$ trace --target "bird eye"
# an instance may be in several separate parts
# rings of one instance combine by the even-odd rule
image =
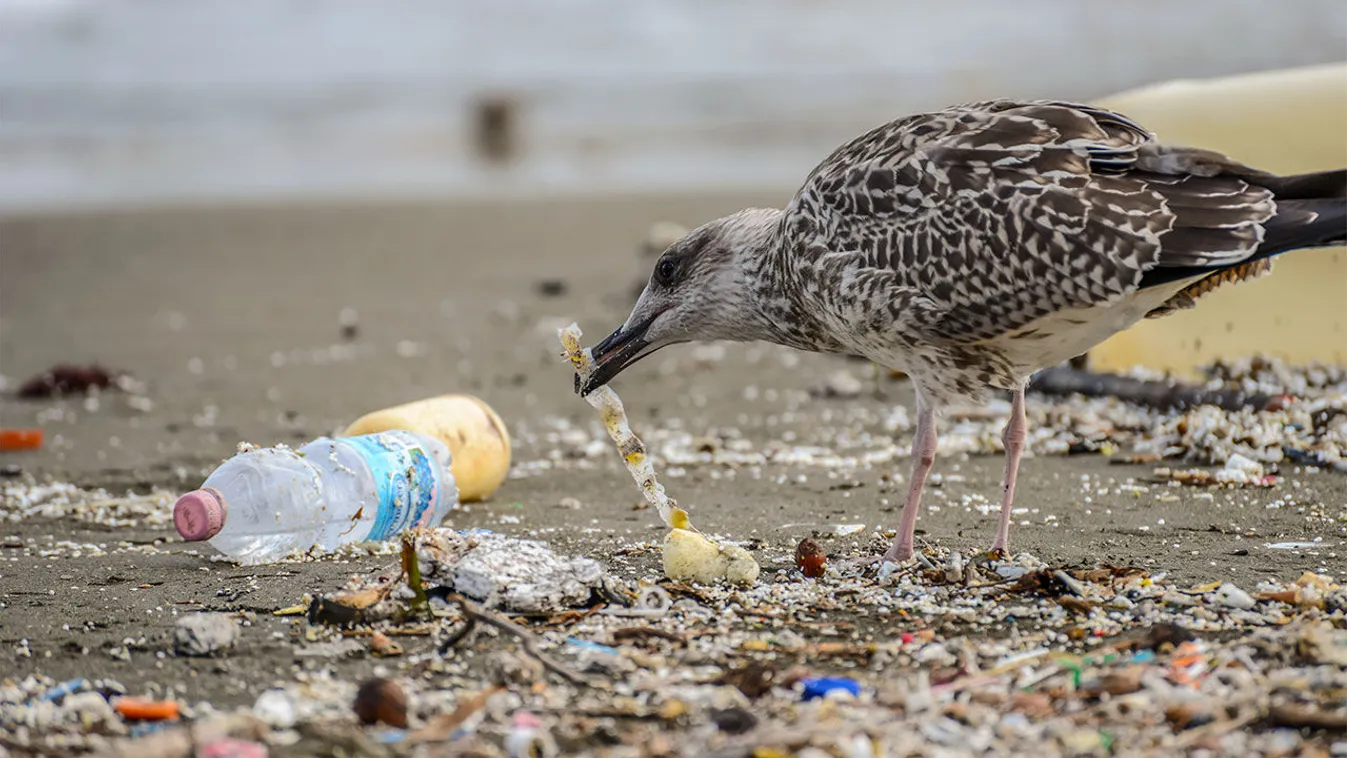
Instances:
[[[659,283],[663,285],[668,286],[672,284],[676,269],[675,261],[669,258],[665,258],[658,263],[656,270],[656,278]]]

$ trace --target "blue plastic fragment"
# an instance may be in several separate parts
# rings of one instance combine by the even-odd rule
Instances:
[[[160,721],[158,722],[152,722],[140,723],[132,725],[128,731],[128,736],[132,738],[138,738],[164,730],[178,723],[175,721]]]
[[[832,692],[841,691],[848,693],[853,696],[859,696],[861,689],[860,683],[848,677],[818,677],[800,680],[803,687],[802,699],[807,701],[824,697]]]
[[[567,637],[566,643],[580,648],[604,653],[612,655],[617,655],[621,652],[613,647],[590,641],[579,639],[572,637]]]
[[[1136,652],[1133,656],[1133,662],[1145,662],[1155,659],[1155,653],[1151,650],[1143,650]]]
[[[382,744],[395,744],[406,740],[406,731],[402,729],[392,728],[377,731],[374,735],[376,741]]]
[[[41,701],[52,701],[57,700],[73,693],[83,688],[87,681],[82,678],[76,678],[57,685],[48,690],[37,698]]]

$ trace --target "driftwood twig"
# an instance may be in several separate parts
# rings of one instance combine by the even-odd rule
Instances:
[[[460,594],[451,592],[446,599],[459,605],[464,614],[466,630],[462,629],[449,638],[441,648],[443,652],[458,642],[478,623],[489,625],[513,636],[519,641],[525,652],[537,660],[548,670],[570,683],[580,686],[594,686],[590,681],[553,660],[542,651],[536,638],[532,633],[503,616],[487,610]]]
[[[1251,393],[1236,389],[1212,389],[1176,381],[1145,380],[1112,374],[1094,372],[1063,366],[1058,366],[1042,370],[1034,376],[1028,387],[1030,391],[1051,395],[1065,395],[1078,394],[1090,397],[1113,397],[1139,405],[1164,410],[1181,410],[1203,405],[1212,405],[1225,410],[1235,411],[1250,408],[1261,410],[1274,406],[1280,399],[1276,396],[1263,393]]]

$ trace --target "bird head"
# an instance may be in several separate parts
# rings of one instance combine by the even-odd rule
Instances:
[[[752,282],[752,271],[745,267],[751,256],[760,255],[769,249],[781,211],[750,209],[707,223],[672,243],[656,260],[650,278],[626,321],[592,349],[596,369],[583,385],[577,376],[577,390],[582,396],[607,383],[630,365],[666,346],[696,340],[727,340],[746,341],[760,338],[763,329]]]

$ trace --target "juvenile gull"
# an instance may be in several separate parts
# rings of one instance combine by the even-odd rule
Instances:
[[[892,121],[842,145],[813,170],[785,209],[748,209],[703,225],[670,246],[655,263],[653,274],[625,323],[593,349],[598,369],[576,390],[586,394],[662,346],[693,340],[767,341],[807,351],[857,354],[911,376],[916,392],[917,417],[909,488],[896,537],[884,559],[896,562],[911,558],[920,496],[936,450],[936,414],[954,402],[980,402],[988,386],[1012,392],[1012,412],[1003,434],[1006,458],[1000,515],[993,550],[1005,551],[1019,459],[1026,439],[1024,388],[1032,373],[1076,356],[1140,320],[1191,307],[1198,297],[1221,285],[1263,275],[1279,253],[1347,241],[1347,169],[1284,177],[1253,169],[1209,150],[1167,145],[1124,116],[1091,106],[1060,102],[996,100],[958,106]]]

